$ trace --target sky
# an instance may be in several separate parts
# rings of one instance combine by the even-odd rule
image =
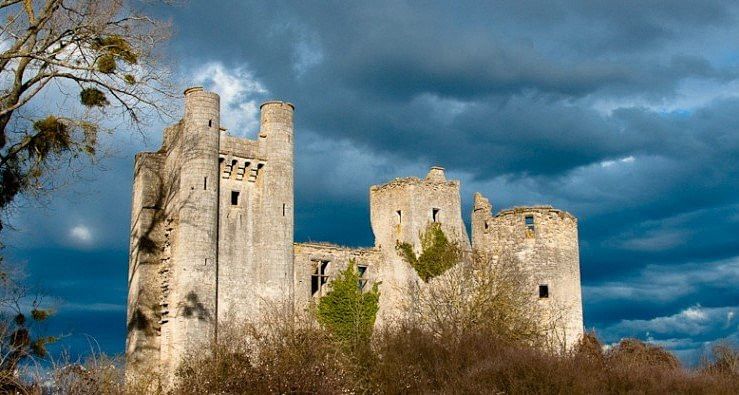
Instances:
[[[733,1],[638,1],[372,2],[191,1],[173,6],[148,5],[150,14],[173,21],[174,34],[164,52],[181,88],[197,84],[221,94],[222,122],[231,134],[253,138],[258,128],[258,105],[269,98],[290,101],[296,105],[296,241],[329,241],[352,246],[370,246],[374,240],[369,226],[368,187],[401,176],[423,176],[432,164],[447,168],[447,177],[462,180],[463,216],[468,221],[474,191],[488,196],[497,210],[520,205],[549,204],[578,216],[585,325],[609,344],[631,336],[666,346],[690,364],[716,339],[727,338],[739,343],[739,55],[739,9]],[[65,335],[57,347],[118,353],[124,349],[127,254],[134,153],[159,148],[163,120],[148,124],[143,135],[123,128],[104,140],[115,152],[41,204],[29,204],[13,213],[14,229],[3,237],[10,246],[4,252],[10,262],[26,268],[27,280],[44,291],[57,313],[44,330]]]

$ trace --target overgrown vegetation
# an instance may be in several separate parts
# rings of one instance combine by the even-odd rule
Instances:
[[[223,328],[219,341],[188,356],[178,370],[176,386],[169,392],[175,394],[253,394],[276,393],[327,394],[354,393],[429,393],[584,394],[616,394],[627,393],[650,394],[739,394],[739,348],[720,342],[696,369],[682,367],[673,356],[662,348],[629,338],[606,350],[591,332],[571,352],[556,354],[500,336],[488,327],[465,330],[450,338],[442,337],[421,327],[409,324],[375,334],[367,353],[358,358],[324,328],[308,317],[287,315],[281,309],[262,326],[230,324]],[[49,375],[38,377],[38,382],[19,387],[18,393],[41,393],[41,384],[51,393],[78,394],[149,394],[158,392],[147,386],[152,378],[144,378],[124,391],[122,365],[115,360],[97,357],[83,364],[61,364]]]
[[[444,233],[440,223],[433,222],[429,224],[420,236],[421,246],[421,255],[416,255],[412,244],[405,242],[399,242],[396,247],[401,256],[414,268],[423,281],[427,282],[433,278],[439,276],[459,262],[461,256],[459,248],[456,244],[451,242]]]
[[[380,295],[377,283],[373,284],[371,289],[365,292],[361,288],[360,278],[355,261],[352,260],[347,268],[339,273],[337,277],[331,281],[329,292],[318,301],[316,312],[317,321],[322,325],[337,339],[351,348],[355,348],[360,345],[368,342],[372,333],[379,305],[379,299]]]
[[[545,307],[537,303],[529,290],[530,282],[525,273],[520,270],[521,265],[513,255],[503,254],[474,253],[438,278],[432,287],[427,287],[418,290],[416,308],[418,313],[417,324],[429,332],[445,338],[455,337],[468,332],[487,331],[495,333],[497,337],[510,341],[535,347],[550,346],[552,341],[557,341],[550,335],[560,323],[558,317],[560,313],[556,308],[543,311]],[[540,319],[544,314],[550,318],[545,326]]]

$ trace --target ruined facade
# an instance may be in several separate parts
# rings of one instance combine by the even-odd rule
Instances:
[[[380,281],[381,294],[377,325],[392,322],[411,307],[410,291],[420,286],[434,286],[433,280],[426,285],[396,251],[397,242],[406,242],[419,249],[419,236],[429,223],[438,222],[446,235],[467,251],[477,250],[496,253],[502,249],[514,254],[531,275],[531,293],[539,302],[563,305],[564,340],[571,346],[583,332],[576,217],[548,206],[515,208],[494,214],[488,200],[476,193],[473,212],[471,242],[462,218],[459,180],[446,180],[443,168],[433,167],[425,178],[401,178],[370,188],[371,223],[376,245],[365,248],[348,248],[322,243],[294,243],[294,201],[293,162],[294,155],[293,104],[275,101],[261,105],[260,128],[256,141],[229,136],[221,126],[219,96],[196,87],[186,90],[183,120],[165,130],[162,147],[156,152],[141,153],[136,156],[132,208],[129,273],[127,368],[131,372],[158,372],[171,378],[181,357],[217,337],[218,323],[234,320],[252,320],[276,305],[303,308],[327,291],[331,278],[353,261],[359,266],[362,287]]]

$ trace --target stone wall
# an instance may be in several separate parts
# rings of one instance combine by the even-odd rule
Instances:
[[[475,197],[475,206],[472,217],[473,247],[478,251],[491,253],[495,255],[510,254],[515,257],[515,263],[520,265],[529,280],[532,300],[539,304],[542,324],[551,326],[550,334],[555,346],[559,344],[568,348],[574,345],[583,334],[583,325],[577,223],[577,219],[569,213],[547,206],[519,207],[501,211],[493,216],[491,212],[491,204],[478,193]]]
[[[378,281],[377,267],[381,260],[381,255],[379,250],[372,248],[352,248],[323,243],[294,243],[295,256],[294,260],[295,276],[294,280],[295,288],[294,295],[296,309],[304,309],[329,290],[330,280],[336,277],[339,273],[347,268],[352,260],[360,269],[363,279],[367,281],[363,289],[367,290],[373,284]]]

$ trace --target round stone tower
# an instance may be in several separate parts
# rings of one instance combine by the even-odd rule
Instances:
[[[180,180],[174,183],[176,199],[171,210],[174,214],[177,227],[172,247],[172,263],[170,284],[163,284],[170,292],[164,307],[162,331],[162,344],[165,369],[173,370],[188,350],[193,350],[212,340],[215,331],[217,256],[219,125],[219,95],[194,87],[185,91],[185,112],[180,127],[180,140],[173,177]]]
[[[266,162],[262,170],[263,174],[260,178],[262,192],[260,202],[261,215],[255,233],[256,272],[258,280],[254,283],[262,288],[257,292],[263,301],[289,304],[292,300],[293,294],[294,175],[294,129],[293,122],[294,106],[290,103],[279,101],[269,101],[261,105],[259,145]]]
[[[571,347],[579,340],[583,333],[583,327],[577,219],[567,212],[547,206],[519,207],[502,211],[491,216],[489,202],[480,195],[475,197],[475,206],[472,217],[473,241],[473,248],[478,251],[491,253],[496,256],[508,254],[515,260],[503,262],[510,264],[519,264],[527,276],[531,295],[541,312],[541,322],[550,326],[549,330],[553,346]]]

